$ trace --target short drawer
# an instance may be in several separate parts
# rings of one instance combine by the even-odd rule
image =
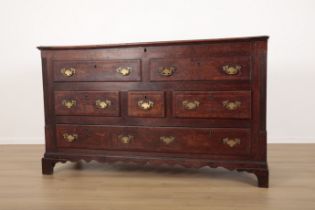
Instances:
[[[62,148],[69,148],[92,149],[105,149],[109,147],[108,141],[110,135],[109,128],[110,127],[92,126],[67,125],[66,125],[56,125],[56,131],[57,147]]]
[[[151,81],[164,81],[197,80],[250,80],[250,56],[227,56],[225,57],[201,57],[197,58],[193,57],[189,58],[155,58],[150,60],[150,77]]]
[[[204,154],[215,155],[219,154],[226,155],[244,155],[249,153],[250,147],[250,129],[222,128],[200,128],[148,127],[120,127],[96,126],[57,125],[57,147],[67,148],[105,149],[108,150],[152,152],[194,154]]]
[[[165,115],[165,95],[163,91],[129,91],[128,94],[128,116],[137,117],[164,117]]]
[[[120,114],[119,91],[55,91],[55,115],[87,115],[108,116],[119,116]]]
[[[54,81],[67,81],[69,82],[74,81],[141,81],[141,75],[140,71],[141,67],[141,63],[140,60],[134,59],[136,60],[114,60],[92,61],[54,61]]]
[[[251,118],[251,91],[214,91],[210,92],[206,91],[177,91],[173,93],[173,116],[180,118],[226,118],[247,119]]]

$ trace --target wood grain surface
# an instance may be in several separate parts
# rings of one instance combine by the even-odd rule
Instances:
[[[178,165],[190,168],[209,166],[214,168],[223,167],[230,170],[247,171],[255,174],[258,178],[258,187],[268,187],[268,167],[266,159],[266,98],[267,44],[268,37],[248,37],[244,39],[225,39],[180,41],[93,46],[61,47],[38,47],[41,51],[43,78],[45,113],[45,152],[42,159],[42,174],[52,174],[56,163],[70,161],[76,162],[87,161],[136,163],[140,165]],[[78,127],[69,129],[60,129],[56,132],[58,126],[64,124]],[[103,130],[97,127],[102,125],[114,127]],[[84,125],[94,126],[94,130],[80,127]],[[216,129],[210,136],[208,129]],[[126,127],[128,130],[122,130],[115,127]],[[155,127],[155,129],[141,129],[144,127]],[[217,129],[228,129],[221,132]],[[174,128],[174,132],[169,131]]]

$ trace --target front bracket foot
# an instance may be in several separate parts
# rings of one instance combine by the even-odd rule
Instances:
[[[268,169],[264,169],[266,170],[256,170],[252,172],[256,175],[258,183],[258,187],[267,188],[269,187],[269,173]]]
[[[46,158],[42,158],[42,174],[45,175],[49,175],[53,174],[53,169],[56,163],[56,161],[52,159]]]

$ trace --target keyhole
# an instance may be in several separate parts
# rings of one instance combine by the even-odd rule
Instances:
[[[83,132],[82,133],[84,134],[86,138],[89,138],[90,137],[89,130],[90,129],[84,129],[82,130]]]
[[[145,101],[147,98],[147,96],[144,96]]]
[[[94,68],[97,68],[97,65],[95,63]]]
[[[213,129],[212,131],[211,129],[209,132],[209,138],[211,138],[214,133]]]
[[[147,48],[144,48],[144,52],[147,52]]]

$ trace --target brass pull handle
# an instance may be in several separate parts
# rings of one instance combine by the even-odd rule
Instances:
[[[159,70],[160,75],[167,77],[172,76],[174,73],[176,69],[174,66],[169,66],[171,67],[161,67]]]
[[[240,72],[241,68],[241,66],[239,65],[233,65],[235,66],[231,65],[226,65],[222,67],[223,72],[227,74],[228,75],[236,75]]]
[[[76,100],[63,100],[62,103],[65,107],[69,109],[75,106],[76,106]]]
[[[132,68],[130,67],[120,67],[115,70],[123,76],[128,76],[131,72]]]
[[[224,106],[227,110],[231,110],[232,111],[237,109],[240,108],[241,104],[241,103],[240,101],[236,101],[232,102],[228,100],[222,102],[223,108]]]
[[[154,105],[154,102],[150,100],[146,99],[142,100],[139,100],[138,103],[138,107],[142,109],[142,110],[146,110],[146,111],[151,109]]]
[[[167,145],[173,142],[174,142],[175,138],[174,136],[161,136],[160,139],[163,143],[167,144]]]
[[[194,110],[198,108],[200,103],[200,102],[196,100],[192,101],[184,100],[182,103],[182,104],[184,108],[184,109],[189,110]]]
[[[236,145],[240,145],[240,141],[242,141],[238,138],[231,139],[227,137],[222,139],[223,144],[225,144],[232,148],[236,146]]]
[[[64,76],[69,77],[73,76],[75,73],[75,68],[63,68],[62,67],[61,72]]]
[[[119,135],[118,138],[121,142],[121,143],[128,144],[130,143],[132,139],[133,139],[135,138],[131,135]]]
[[[64,140],[70,143],[73,142],[78,139],[78,134],[72,134],[64,133],[63,136]]]
[[[99,99],[95,101],[95,104],[97,108],[101,109],[105,109],[111,106],[111,101],[109,100],[101,100]]]

